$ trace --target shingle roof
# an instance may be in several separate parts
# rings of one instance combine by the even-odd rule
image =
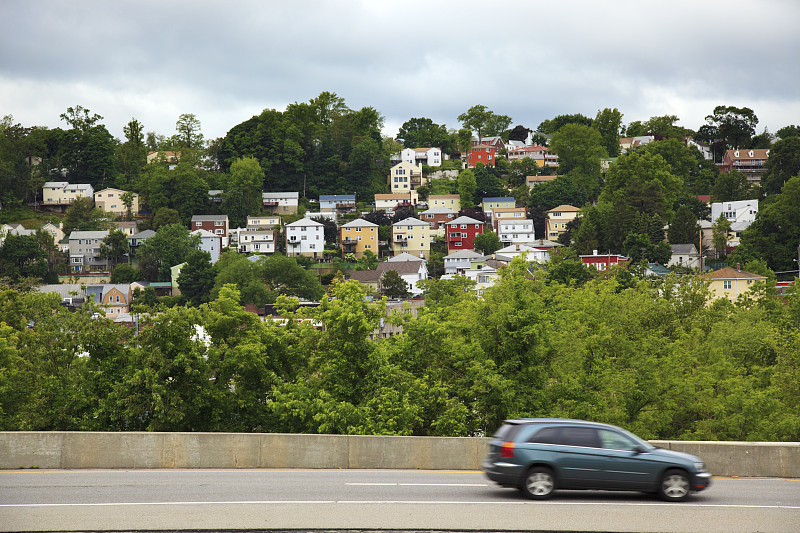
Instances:
[[[429,226],[429,224],[418,219],[411,217],[409,217],[405,219],[394,223],[393,225],[420,225]]]
[[[739,270],[730,267],[726,267],[712,272],[703,276],[709,279],[721,280],[734,279],[749,279],[753,280],[757,279],[762,280],[768,279],[764,276]]]
[[[396,271],[399,275],[416,274],[420,272],[420,263],[416,262],[407,261],[405,262],[382,262],[378,264],[377,272],[381,275],[389,271]]]
[[[447,222],[448,225],[455,224],[485,224],[480,221],[467,216],[462,216]]]
[[[377,227],[378,225],[360,218],[343,225],[342,228],[361,227]]]

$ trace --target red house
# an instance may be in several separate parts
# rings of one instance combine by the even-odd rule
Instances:
[[[479,162],[487,166],[495,166],[496,155],[497,149],[493,146],[482,144],[471,148],[468,154],[468,168],[474,168]]]
[[[579,256],[582,262],[597,269],[599,271],[603,271],[612,265],[614,265],[628,261],[628,257],[616,254],[598,254],[596,250],[592,255],[581,255]]]
[[[474,249],[473,243],[475,236],[483,232],[484,223],[469,217],[462,216],[446,223],[446,240],[449,251],[468,250]]]

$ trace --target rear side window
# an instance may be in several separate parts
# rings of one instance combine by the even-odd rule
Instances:
[[[600,448],[601,444],[596,429],[585,427],[567,427],[563,429],[563,444],[574,446]]]
[[[503,424],[497,431],[494,436],[495,439],[506,441],[512,441],[522,426],[518,424]]]
[[[528,439],[528,442],[546,444],[562,444],[561,428],[557,427],[553,428],[542,428]]]

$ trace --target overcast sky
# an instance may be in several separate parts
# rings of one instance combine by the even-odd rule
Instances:
[[[400,125],[411,117],[426,117],[452,128],[460,127],[456,116],[478,103],[529,128],[559,114],[580,113],[593,117],[599,108],[616,107],[623,113],[623,123],[666,114],[678,115],[681,126],[697,129],[718,104],[752,108],[759,118],[758,132],[800,123],[800,0],[640,0],[402,1],[380,0],[350,1],[62,0],[0,0],[0,116],[9,115],[25,126],[68,127],[58,117],[70,106],[81,105],[104,117],[103,122],[114,136],[123,138],[122,127],[134,117],[149,131],[168,136],[175,133],[175,122],[182,112],[197,115],[206,139],[224,136],[231,128],[268,107],[283,110],[288,103],[307,101],[325,90],[339,94],[351,109],[372,106],[385,117],[384,134],[395,136]]]

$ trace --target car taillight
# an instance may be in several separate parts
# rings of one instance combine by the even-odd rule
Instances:
[[[512,442],[504,442],[501,446],[499,456],[502,458],[514,458],[514,448],[515,444]]]

